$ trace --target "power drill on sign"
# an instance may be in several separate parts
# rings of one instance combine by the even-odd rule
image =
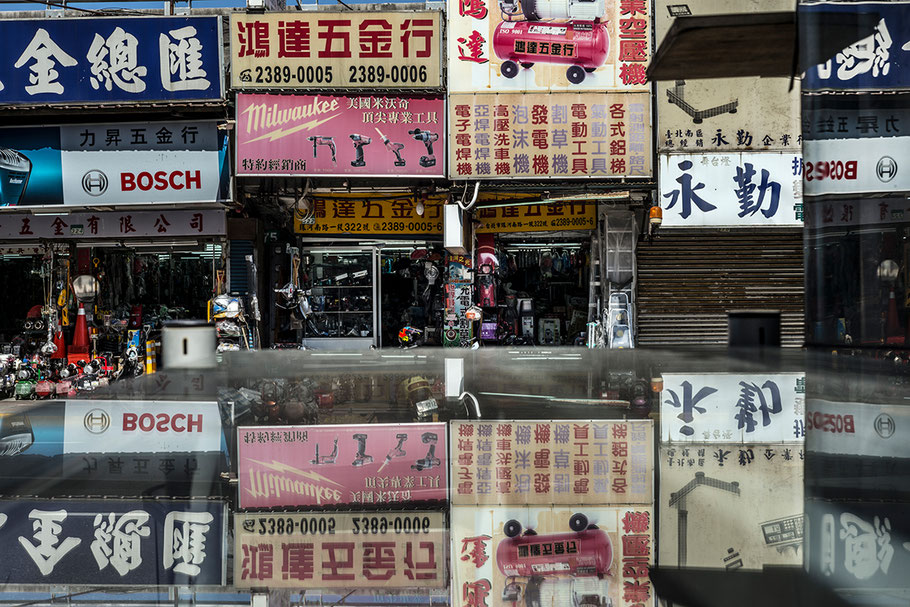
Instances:
[[[395,166],[400,166],[402,167],[406,165],[406,161],[401,157],[400,152],[405,146],[401,143],[392,143],[377,127],[376,130],[379,134],[384,144],[388,150],[395,154],[397,159],[394,163]]]
[[[352,140],[356,156],[355,160],[351,161],[351,165],[355,167],[362,167],[366,165],[365,161],[363,147],[371,143],[371,138],[360,134],[350,134],[349,136]]]
[[[422,141],[426,147],[427,151],[427,155],[420,157],[419,164],[423,167],[430,167],[435,166],[436,162],[432,144],[439,139],[439,134],[418,128],[407,131],[415,140]]]
[[[317,158],[317,145],[328,145],[331,151],[333,164],[337,164],[336,159],[336,149],[334,139],[332,136],[309,136],[307,140],[313,142],[313,155],[314,159]]]

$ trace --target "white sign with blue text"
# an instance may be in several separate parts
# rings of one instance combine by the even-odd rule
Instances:
[[[697,443],[740,442],[759,443],[793,442],[803,443],[805,439],[805,374],[799,373],[735,374],[685,374],[663,374],[664,387],[661,393],[661,442],[688,442]]]
[[[759,153],[717,153],[660,155],[660,206],[663,210],[663,227],[693,227],[716,226],[720,227],[803,226],[802,193],[802,158],[799,154],[763,152]]]

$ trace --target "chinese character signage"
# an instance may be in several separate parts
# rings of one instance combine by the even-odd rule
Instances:
[[[656,83],[658,146],[659,152],[677,152],[790,151],[798,154],[800,150],[800,86],[791,86],[790,77],[770,78],[744,77],[666,81]],[[760,2],[745,0],[701,0],[685,5],[690,14],[696,16],[731,14],[760,14],[775,11],[793,11],[793,3],[788,0],[764,0]],[[675,20],[673,13],[678,0],[655,0],[655,18],[656,40],[661,41]]]
[[[256,427],[238,428],[239,485],[240,507],[245,508],[277,507],[284,506],[379,505],[400,504],[419,501],[445,501],[447,497],[448,469],[445,424],[372,424],[367,426],[356,425]]]
[[[660,205],[663,210],[663,227],[727,226],[731,227],[784,226],[803,226],[802,191],[803,160],[798,154],[782,153],[740,153],[736,154],[660,155]]]
[[[528,95],[510,93],[503,94],[451,95],[449,115],[449,178],[454,179],[570,178],[650,177],[651,173],[651,146],[650,101],[646,94],[550,94]]]
[[[651,606],[655,604],[655,594],[649,579],[649,569],[654,560],[654,531],[656,523],[651,506],[546,508],[534,507],[503,507],[483,508],[456,506],[451,511],[453,590],[453,607],[553,607],[580,604],[612,605],[616,607]]]
[[[806,502],[807,525],[811,528],[807,541],[805,568],[815,580],[835,589],[865,588],[879,597],[886,587],[896,594],[907,588],[910,577],[910,530],[908,526],[910,504],[903,502],[881,502],[875,503],[828,501],[811,499]]]
[[[231,57],[232,87],[236,89],[304,89],[441,88],[442,31],[440,13],[436,11],[366,12],[309,12],[251,14],[237,13],[231,14]]]
[[[904,197],[882,197],[871,200],[849,199],[839,199],[835,202],[823,202],[824,199],[812,201],[805,206],[805,218],[807,225],[811,225],[814,229],[851,227],[860,226],[880,226],[885,229],[886,224],[894,224],[903,222],[910,218],[910,200]]]
[[[805,377],[803,373],[779,373],[775,374],[664,374],[664,387],[661,393],[661,442],[803,442],[805,438]]]
[[[476,228],[476,233],[501,233],[576,230],[593,230],[596,226],[597,203],[567,202],[561,203],[480,208],[478,212],[480,223]]]
[[[432,177],[444,177],[445,155],[445,101],[440,98],[410,98],[395,96],[248,95],[237,94],[237,175],[284,175]]]
[[[167,202],[212,202],[229,200],[229,165],[227,159],[227,132],[218,130],[215,121],[100,124],[1,128],[0,136],[0,206],[78,205],[85,206]]]
[[[0,501],[0,536],[6,549],[0,564],[0,577],[8,584],[40,584],[83,585],[88,580],[98,586],[221,585],[226,583],[225,569],[226,505],[222,501],[116,500],[54,500],[36,500]]]
[[[412,195],[384,195],[364,194],[360,195],[338,194],[322,197],[315,193],[311,200],[312,209],[305,213],[295,214],[295,232],[302,234],[363,235],[441,235],[443,231],[442,207],[445,202],[445,196],[433,196],[418,200]],[[423,214],[418,213],[422,204]]]
[[[686,445],[662,444],[660,448],[659,561],[662,565],[730,570],[738,569],[759,570],[766,566],[798,566],[802,564],[804,532],[803,521],[803,489],[805,456],[802,445],[730,442]]]
[[[647,91],[646,67],[650,57],[651,21],[651,0],[595,0],[587,2],[519,2],[515,0],[448,0],[448,87],[451,92],[550,91]]]
[[[5,214],[0,225],[0,236],[3,240],[70,239],[79,240],[109,238],[187,237],[221,235],[226,233],[226,212],[218,210],[178,211],[170,210],[159,212],[146,211],[124,212],[71,213],[58,215],[47,215]]]
[[[806,140],[803,145],[805,164],[803,173],[806,196],[837,194],[855,195],[859,192],[870,193],[896,193],[910,190],[910,155],[906,154],[910,146],[910,136],[904,137],[883,137],[848,139]]]
[[[17,20],[0,21],[0,39],[4,39],[5,63],[0,69],[0,104],[56,104],[219,100],[223,97],[220,17],[104,17],[98,18]]]
[[[457,421],[450,424],[452,452],[452,503],[462,505],[506,504],[525,505],[567,504],[574,505],[650,504],[652,499],[653,459],[652,451],[653,427],[651,420],[622,422],[573,420],[569,421]]]
[[[239,588],[379,588],[437,588],[446,586],[448,577],[445,570],[446,550],[444,513],[423,511],[387,511],[348,513],[338,512],[312,513],[235,513],[234,585]]]
[[[798,11],[810,13],[814,12],[841,13],[848,17],[862,13],[877,13],[880,19],[873,32],[838,52],[824,63],[808,68],[802,79],[802,90],[872,90],[910,87],[910,44],[910,23],[907,19],[907,4],[903,2],[870,2],[856,3],[822,2],[814,4],[799,4]],[[818,31],[808,35],[801,41],[803,45],[814,46],[818,44],[817,37],[822,34]]]

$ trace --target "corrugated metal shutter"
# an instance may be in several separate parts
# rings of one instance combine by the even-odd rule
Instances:
[[[249,285],[247,265],[245,257],[253,254],[254,242],[250,240],[231,240],[229,245],[230,281],[228,288],[228,292],[243,295],[249,294]]]
[[[638,344],[642,346],[683,345],[726,345],[728,327],[727,312],[738,310],[779,310],[781,314],[781,344],[785,347],[800,347],[804,339],[804,284],[802,230],[785,229],[743,230],[667,230],[651,244],[642,241],[637,248],[638,278],[637,282],[638,296]]]

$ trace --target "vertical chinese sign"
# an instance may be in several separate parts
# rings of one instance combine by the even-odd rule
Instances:
[[[570,421],[544,421],[454,422],[450,424],[452,452],[452,539],[453,595],[456,607],[504,607],[537,595],[543,605],[558,605],[573,593],[573,584],[584,584],[584,594],[596,595],[600,604],[627,605],[654,605],[654,598],[647,573],[653,561],[653,423],[649,421]]]
[[[261,175],[335,175],[444,177],[446,141],[444,120],[446,102],[441,98],[417,98],[389,95],[363,96],[237,94],[237,174],[242,176]]]
[[[0,39],[4,40],[7,59],[0,68],[0,104],[32,104],[191,101],[217,101],[223,98],[221,22],[219,17],[107,17],[101,18],[14,20],[0,21]]]
[[[607,94],[571,93],[526,95],[518,93],[452,94],[449,99],[450,166],[448,175],[453,179],[564,178],[589,178],[648,177],[651,173],[651,129],[649,100],[647,94],[611,93]]]
[[[233,89],[304,89],[441,88],[442,33],[440,12],[434,11],[368,12],[320,12],[316,13],[283,13],[251,14],[235,13],[231,15],[231,46],[232,84]]]
[[[275,588],[432,588],[444,587],[447,582],[445,567],[445,521],[443,512],[409,511],[384,511],[368,513],[235,513],[234,585],[240,588],[264,587]]]
[[[219,586],[225,584],[226,503],[218,501],[64,500],[36,500],[0,501],[0,532],[6,553],[0,564],[0,575],[7,584],[80,585],[91,579],[93,584],[142,586],[193,585]]]

